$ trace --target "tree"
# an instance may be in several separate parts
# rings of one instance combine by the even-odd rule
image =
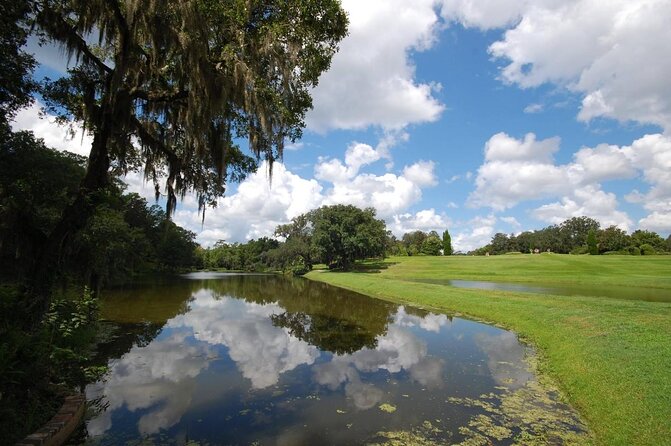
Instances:
[[[361,260],[371,257],[383,256],[386,244],[387,231],[384,221],[375,219],[375,211],[372,207],[363,210],[351,205],[335,205],[331,206],[324,206],[310,212],[308,218],[312,224],[311,244],[320,262],[327,264],[331,268],[349,269],[356,260]]]
[[[421,252],[427,255],[437,256],[440,255],[440,251],[443,245],[440,239],[437,235],[430,235],[423,241],[422,246],[422,250]]]
[[[600,224],[595,220],[585,216],[580,217],[574,217],[563,222],[560,226],[560,232],[563,242],[564,247],[567,248],[567,252],[577,247],[580,247],[586,244],[588,234],[590,230],[599,231]]]
[[[631,244],[630,238],[625,231],[615,226],[609,226],[609,227],[599,231],[597,235],[599,251],[602,253],[605,252],[613,252],[622,250]]]
[[[635,230],[631,235],[631,240],[633,245],[638,247],[642,249],[643,245],[650,245],[655,252],[664,251],[666,246],[665,240],[655,232],[644,230]],[[647,252],[650,252],[649,248]]]
[[[42,140],[36,139],[32,133],[26,132],[13,133],[7,130],[0,140],[0,267],[2,273],[20,279],[29,274],[33,266],[34,259],[57,223],[61,212],[66,206],[84,174],[84,159],[76,155],[56,151],[45,146]]]
[[[491,247],[491,254],[504,254],[507,252],[513,251],[511,241],[506,234],[502,233],[495,234],[490,243]]]
[[[337,0],[249,1],[197,0],[186,2],[160,0],[151,2],[108,0],[31,0],[36,29],[61,47],[77,62],[68,77],[45,84],[43,95],[49,108],[62,122],[81,123],[94,136],[86,172],[77,194],[50,236],[38,261],[33,275],[34,297],[37,313],[42,314],[48,304],[51,272],[56,269],[59,252],[86,223],[97,205],[97,193],[108,184],[110,170],[125,171],[143,166],[146,177],[155,183],[157,194],[160,190],[159,179],[164,171],[168,215],[175,210],[176,197],[195,190],[201,211],[224,193],[226,182],[239,180],[256,168],[256,160],[244,154],[235,141],[247,137],[249,147],[257,160],[262,157],[271,162],[281,156],[285,139],[294,140],[300,136],[306,111],[311,107],[310,91],[317,83],[319,75],[328,67],[339,42],[346,34],[347,19]],[[100,46],[89,45],[85,37],[97,33]]]
[[[587,241],[588,250],[590,255],[598,255],[599,253],[599,249],[597,243],[596,233],[594,229],[590,229],[587,236],[586,243]]]
[[[453,250],[451,242],[451,237],[447,229],[442,234],[443,255],[451,255],[453,254]]]
[[[402,238],[403,245],[404,245],[407,251],[408,255],[415,255],[421,251],[422,245],[424,241],[428,236],[427,234],[422,231],[418,230],[404,234]]]

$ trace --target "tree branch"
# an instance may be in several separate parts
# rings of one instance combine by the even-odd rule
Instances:
[[[46,7],[38,12],[36,19],[42,28],[47,31],[50,37],[59,42],[65,45],[68,52],[75,52],[79,55],[83,55],[86,61],[93,63],[99,70],[109,74],[113,72],[113,69],[105,64],[105,63],[92,53],[86,42],[77,32],[75,26],[71,25],[64,20],[61,14],[54,11],[50,7]]]
[[[148,92],[144,90],[136,89],[131,90],[131,97],[134,99],[141,99],[145,100],[149,102],[176,102],[182,99],[186,99],[189,93],[187,90],[183,90],[176,92],[172,93],[158,92]]]

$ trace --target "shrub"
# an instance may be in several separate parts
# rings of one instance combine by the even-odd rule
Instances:
[[[291,265],[289,271],[292,275],[297,276],[301,276],[305,274],[311,270],[302,257],[298,257]]]
[[[627,249],[631,255],[637,256],[642,254],[639,248],[635,246],[631,246],[627,248]]]
[[[640,246],[640,251],[641,255],[654,255],[657,253],[653,246],[647,243]]]
[[[574,248],[570,251],[570,254],[577,255],[581,255],[590,253],[589,252],[589,250],[587,246],[583,245],[582,246],[578,246]]]

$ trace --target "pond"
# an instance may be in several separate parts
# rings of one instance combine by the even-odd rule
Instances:
[[[437,284],[450,286],[458,288],[467,288],[544,294],[570,296],[587,296],[602,297],[631,300],[639,300],[657,302],[671,302],[671,290],[660,288],[650,288],[638,287],[573,284],[551,285],[516,283],[485,281],[448,279],[413,279],[412,282]]]
[[[97,409],[86,425],[88,444],[118,445],[161,444],[219,445],[412,444],[513,444],[538,437],[549,443],[580,442],[586,430],[574,410],[559,401],[556,390],[539,385],[531,367],[533,355],[511,332],[479,323],[380,301],[320,283],[274,276],[197,273],[173,281],[111,291],[104,298],[102,311],[109,332],[108,341],[99,347],[100,361],[109,365],[107,376],[86,388],[86,396]]]

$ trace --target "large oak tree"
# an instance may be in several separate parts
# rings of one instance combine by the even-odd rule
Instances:
[[[108,185],[110,173],[142,168],[147,179],[154,182],[157,195],[162,192],[167,196],[168,215],[174,211],[178,196],[194,190],[202,211],[224,193],[227,180],[239,180],[256,168],[256,161],[263,158],[271,163],[282,156],[284,142],[300,137],[306,111],[311,107],[310,90],[316,85],[320,74],[327,69],[340,41],[346,35],[347,19],[337,0],[34,0],[30,2],[37,32],[46,40],[59,44],[74,64],[66,77],[47,83],[42,92],[48,107],[64,122],[82,125],[93,137],[86,173],[77,195],[44,245],[44,251],[36,263],[33,285],[33,301],[38,315],[46,309],[53,271],[57,271],[60,250],[86,223],[97,203],[96,195]],[[245,139],[252,156],[245,155],[239,144]]]

